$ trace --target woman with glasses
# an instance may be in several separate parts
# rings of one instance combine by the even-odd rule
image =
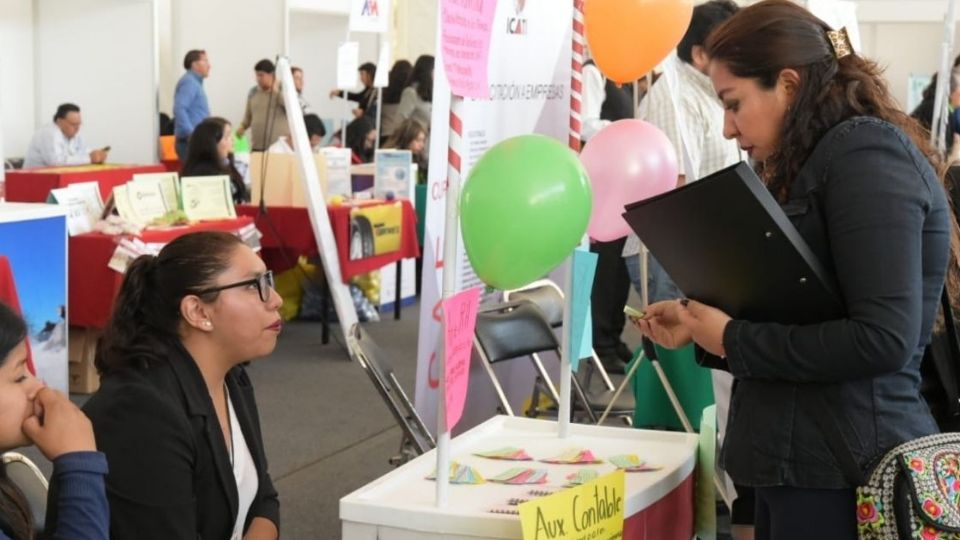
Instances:
[[[279,501],[268,472],[254,392],[243,364],[273,352],[281,329],[280,307],[283,301],[273,288],[273,277],[257,255],[233,235],[211,231],[184,235],[165,246],[157,256],[145,255],[135,260],[127,271],[95,360],[103,384],[83,409],[93,423],[98,448],[107,455],[110,465],[107,483],[113,538],[277,539],[279,532]]]

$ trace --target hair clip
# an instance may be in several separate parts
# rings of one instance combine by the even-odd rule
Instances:
[[[853,53],[853,47],[846,27],[842,27],[838,30],[830,30],[826,32],[829,41],[833,49],[835,57],[839,60]]]

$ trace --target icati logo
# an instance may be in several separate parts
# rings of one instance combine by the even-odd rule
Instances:
[[[365,0],[364,3],[361,14],[363,16],[379,16],[378,1],[376,0]]]
[[[528,22],[526,18],[522,17],[522,13],[525,7],[526,0],[514,0],[514,3],[516,15],[507,19],[507,33],[514,35],[524,35],[528,33]]]

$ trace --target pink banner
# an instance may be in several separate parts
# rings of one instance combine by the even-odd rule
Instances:
[[[443,310],[445,383],[445,406],[446,430],[450,431],[460,419],[463,411],[468,384],[473,338],[481,289],[478,287],[464,291],[444,301]]]
[[[453,94],[458,96],[484,99],[489,96],[488,83],[488,59],[492,22],[497,0],[441,0],[440,12],[441,20],[441,46],[444,69]]]

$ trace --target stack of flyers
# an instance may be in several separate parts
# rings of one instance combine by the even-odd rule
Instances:
[[[647,463],[634,454],[626,454],[609,457],[609,461],[619,469],[621,469],[627,472],[647,472],[660,470],[662,466],[654,466]]]
[[[474,455],[486,458],[501,460],[524,461],[532,460],[532,457],[530,456],[522,449],[514,447],[505,447],[497,449],[481,452],[475,452]]]
[[[517,485],[524,484],[543,484],[547,482],[547,471],[544,469],[534,469],[518,467],[512,468],[496,476],[489,479],[492,482]]]
[[[484,479],[476,470],[471,467],[460,464],[456,462],[451,462],[450,469],[449,480],[450,484],[463,484],[474,485],[486,483]],[[436,480],[436,473],[435,471],[426,478],[429,480]]]
[[[599,459],[588,449],[571,449],[551,458],[541,459],[542,462],[554,464],[593,464],[602,463],[603,461]]]
[[[598,478],[599,474],[596,470],[586,469],[582,469],[574,473],[567,475],[568,485],[572,486],[579,485],[592,481]]]

